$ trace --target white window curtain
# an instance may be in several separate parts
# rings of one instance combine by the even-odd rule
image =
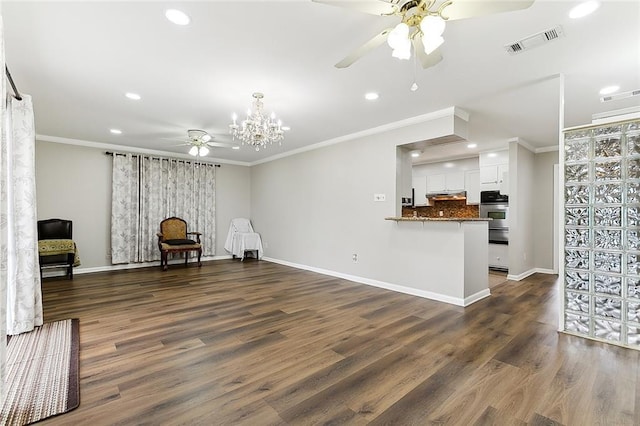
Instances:
[[[2,172],[0,182],[3,204],[0,213],[0,221],[2,228],[2,258],[7,260],[2,272],[2,281],[7,283],[6,294],[6,304],[7,334],[12,335],[30,331],[43,324],[42,300],[38,253],[35,173],[35,131],[33,110],[30,96],[22,94],[22,101],[8,97],[3,129],[2,160]]]
[[[215,168],[213,164],[173,159],[144,156],[114,154],[113,163],[112,220],[112,263],[127,263],[155,261],[160,259],[156,234],[163,219],[173,216],[181,217],[187,222],[189,231],[197,231],[202,233],[203,255],[210,256],[215,254]]]
[[[0,222],[0,401],[4,400],[5,395],[6,363],[6,336],[7,332],[6,321],[6,293],[7,281],[6,273],[7,263],[4,255],[4,225]],[[4,120],[6,112],[6,79],[4,77],[0,79],[0,126],[2,126],[0,133],[0,145],[5,146],[4,125]],[[0,15],[0,69],[3,73],[5,69],[4,40],[3,21]],[[0,148],[0,177],[5,174],[4,157]],[[4,196],[0,193],[0,211],[4,211],[5,200]]]

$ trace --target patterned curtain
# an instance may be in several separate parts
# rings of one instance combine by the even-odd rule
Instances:
[[[6,289],[7,285],[6,268],[7,268],[6,259],[3,255],[5,243],[4,244],[5,226],[0,222],[0,400],[4,399],[5,393],[6,365],[6,336],[7,332],[6,321]],[[0,133],[0,148],[5,146],[4,126],[4,119],[6,112],[6,78],[0,78],[0,126],[2,126]],[[0,15],[0,69],[4,71],[5,67],[4,42],[4,35],[2,18]],[[0,176],[4,175],[5,169],[3,164],[5,156],[2,153],[2,149],[0,149]],[[4,210],[5,199],[3,195],[0,199],[0,211]]]
[[[139,193],[139,157],[130,154],[122,155],[113,154],[112,191],[111,243],[112,251],[111,255],[113,264],[135,262],[139,257],[140,248],[138,242],[140,226],[139,211],[140,206]]]
[[[123,177],[123,173],[116,174],[116,161],[121,164],[120,155],[114,155],[113,205],[120,210],[127,210],[132,217],[130,218],[121,211],[117,214],[112,213],[112,234],[118,235],[117,242],[112,236],[112,259],[116,258],[116,252],[122,250],[125,255],[118,254],[119,263],[156,261],[160,259],[156,234],[163,219],[173,216],[180,217],[187,221],[189,231],[197,231],[202,233],[203,255],[208,256],[215,254],[215,168],[214,164],[192,162],[183,160],[142,156],[132,156],[140,159],[137,164],[129,163],[128,168],[136,168],[140,171],[137,176],[132,172]],[[139,231],[134,231],[132,227],[122,226],[136,219],[139,224]],[[120,234],[126,232],[135,235],[134,241],[128,241]],[[139,203],[137,210],[131,200],[138,196]],[[139,194],[133,190],[134,183],[139,185]],[[125,181],[130,183],[121,184]]]
[[[3,267],[1,280],[6,283],[6,308],[7,334],[12,335],[30,331],[43,324],[41,285],[38,256],[35,169],[35,126],[31,98],[27,95],[22,95],[22,100],[17,100],[12,97],[8,97],[3,129],[2,158],[2,173],[0,180],[3,204],[0,213],[0,221],[2,228],[2,239],[0,245],[2,249],[2,258],[7,261]]]

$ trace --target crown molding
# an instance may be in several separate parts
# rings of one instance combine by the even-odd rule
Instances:
[[[353,133],[342,136],[317,143],[252,162],[251,166],[257,165],[273,161],[306,152],[341,143],[368,136],[370,136],[420,123],[426,122],[441,118],[456,116],[468,122],[469,115],[466,111],[457,107],[449,107],[444,109],[416,116]]]
[[[118,152],[141,154],[146,154],[193,160],[194,158],[198,158],[200,162],[213,163],[218,163],[248,167],[252,164],[248,162],[235,161],[210,157],[196,157],[186,154],[182,154],[173,152],[140,148],[114,144],[110,144],[90,141],[52,136],[36,134],[36,140],[39,141],[87,147],[92,148],[110,150]]]

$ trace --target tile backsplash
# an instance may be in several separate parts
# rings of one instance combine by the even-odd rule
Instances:
[[[418,217],[440,217],[439,212],[442,211],[443,213],[442,217],[467,218],[479,217],[479,205],[467,205],[465,200],[456,200],[454,201],[435,201],[433,206],[417,207],[413,208],[409,207],[403,207],[402,212],[402,217],[409,217],[414,216],[414,211],[416,212]]]

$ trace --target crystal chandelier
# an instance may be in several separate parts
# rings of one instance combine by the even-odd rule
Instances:
[[[232,138],[241,140],[243,145],[246,144],[253,146],[258,152],[261,148],[265,148],[267,144],[271,144],[274,142],[281,142],[284,138],[284,131],[289,129],[282,126],[281,120],[276,120],[274,112],[269,116],[265,116],[263,109],[263,104],[262,100],[264,96],[262,93],[253,93],[254,102],[251,109],[248,110],[246,119],[237,125],[237,114],[233,114],[233,122],[229,127]]]

